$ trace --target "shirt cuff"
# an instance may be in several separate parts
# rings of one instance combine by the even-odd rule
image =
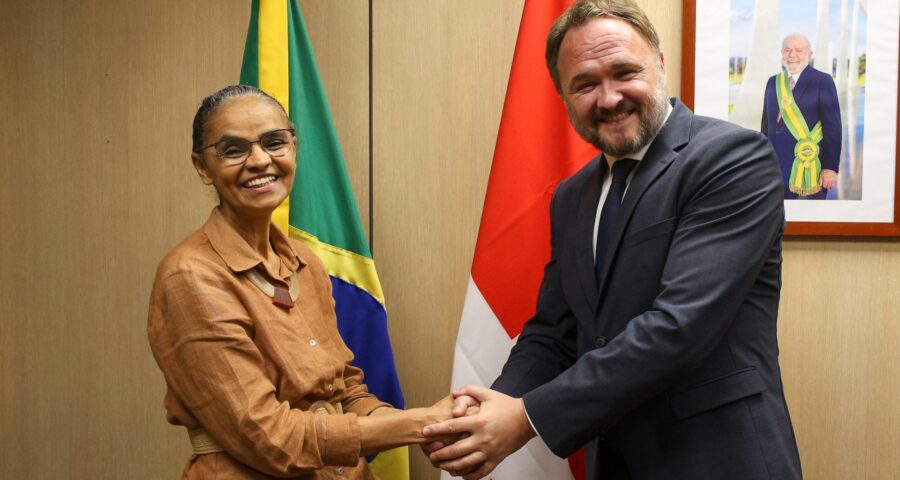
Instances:
[[[352,413],[331,415],[324,414],[316,415],[315,425],[322,461],[327,465],[352,466],[357,465],[361,451],[361,437],[356,414]]]
[[[379,400],[375,397],[364,397],[353,401],[350,405],[344,404],[345,412],[350,413],[354,413],[360,416],[368,416],[373,411],[381,407],[386,407],[397,408],[385,402]]]
[[[546,444],[542,438],[540,434],[540,433],[531,419],[528,413],[527,406],[526,408],[523,401],[523,409],[525,413],[527,419],[532,429],[536,434],[536,438],[540,440],[540,442],[546,446]]]

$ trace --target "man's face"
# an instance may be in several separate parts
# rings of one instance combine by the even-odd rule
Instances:
[[[635,152],[646,146],[661,128],[667,109],[668,96],[666,91],[663,59],[632,26],[624,21],[610,17],[600,17],[568,32],[561,43],[557,65],[562,96],[572,124],[581,137],[604,152],[616,156],[624,156]]]
[[[783,42],[782,57],[783,64],[790,74],[796,74],[803,70],[808,64],[812,56],[812,53],[806,40],[801,37],[789,37]]]

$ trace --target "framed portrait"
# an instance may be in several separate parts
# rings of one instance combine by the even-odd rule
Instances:
[[[684,23],[683,34],[682,98],[697,114],[724,119],[765,134],[776,151],[781,169],[785,195],[786,235],[851,236],[900,236],[900,193],[898,92],[900,88],[900,3],[896,0],[683,0]]]

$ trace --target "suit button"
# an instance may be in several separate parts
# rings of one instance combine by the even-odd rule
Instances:
[[[603,347],[607,344],[607,340],[604,336],[600,336],[595,339],[594,343],[595,347]]]

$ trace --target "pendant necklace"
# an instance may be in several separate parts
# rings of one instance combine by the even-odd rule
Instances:
[[[247,277],[262,292],[273,299],[272,303],[287,310],[292,308],[299,295],[299,283],[296,271],[291,275],[289,283],[289,290],[272,284],[262,275],[254,269],[246,270]]]

